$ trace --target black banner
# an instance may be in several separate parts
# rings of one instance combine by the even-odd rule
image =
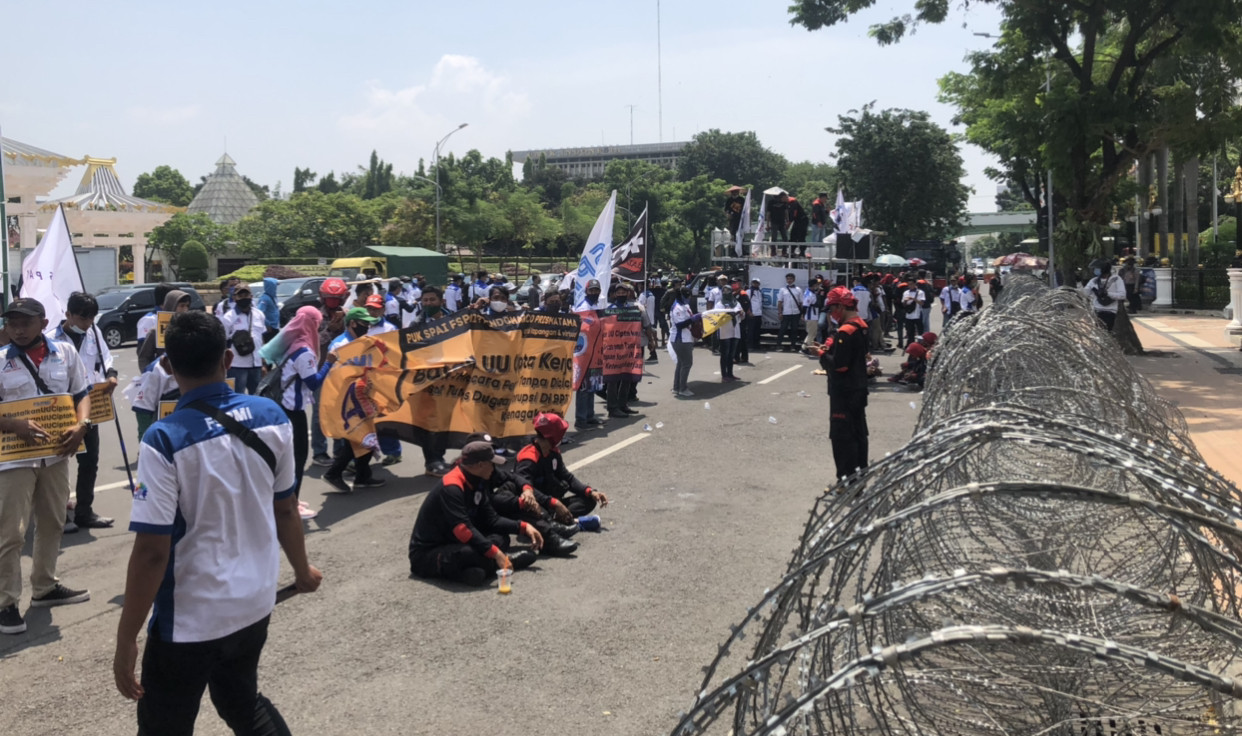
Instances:
[[[614,276],[631,281],[641,281],[645,279],[648,250],[648,213],[646,207],[633,226],[628,238],[612,250],[612,272]]]

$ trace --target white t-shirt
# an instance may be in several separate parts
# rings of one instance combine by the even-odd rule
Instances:
[[[802,300],[803,306],[803,319],[809,321],[818,321],[819,317],[819,310],[817,307],[817,296],[814,291],[807,290],[804,295]]]
[[[260,310],[252,307],[248,314],[240,314],[235,310],[229,310],[222,319],[227,339],[231,340],[238,330],[249,331],[253,339],[255,348],[251,354],[244,356],[238,355],[235,351],[231,366],[237,368],[254,368],[262,365],[259,353],[263,345],[263,335],[265,331],[265,318]]]
[[[1118,312],[1118,302],[1126,299],[1125,285],[1121,278],[1115,274],[1110,274],[1104,282],[1104,289],[1107,296],[1111,297],[1113,301],[1108,305],[1101,304],[1094,294],[1094,287],[1100,283],[1100,277],[1093,277],[1083,289],[1083,293],[1088,296],[1095,311],[1106,312]]]
[[[316,354],[305,347],[300,347],[283,365],[281,378],[282,394],[282,407],[293,411],[307,409],[315,403],[313,389],[305,382],[318,374]]]
[[[679,330],[676,329],[676,325],[691,318],[693,313],[688,306],[679,302],[675,302],[670,313],[670,326],[674,334],[668,342],[680,342],[693,343],[693,337],[688,326]]]
[[[923,306],[926,300],[926,294],[920,289],[916,287],[906,290],[903,294],[900,306],[901,314],[904,319],[915,320],[921,319]],[[907,305],[912,301],[915,305],[913,311],[906,311]]]
[[[796,285],[786,285],[779,290],[777,294],[778,306],[782,316],[793,315],[800,315],[802,312],[803,289]]]
[[[292,495],[295,482],[292,433],[288,418],[273,401],[234,393],[223,383],[200,387],[186,395],[176,412],[152,425],[144,437],[138,463],[138,485],[133,493],[130,532],[169,535],[173,543],[167,571],[156,597],[151,623],[164,641],[184,643],[216,640],[260,621],[273,611],[280,567],[280,548],[276,533],[274,501]],[[255,433],[277,456],[274,473],[256,451],[196,410],[184,408],[184,402],[201,399],[228,414]]]
[[[444,311],[450,314],[459,311],[463,294],[461,287],[455,284],[451,284],[443,291]]]

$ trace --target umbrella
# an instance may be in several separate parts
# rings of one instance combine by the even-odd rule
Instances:
[[[764,194],[767,195],[776,196],[782,194],[787,194],[787,191],[779,187],[773,187],[764,191]]]
[[[1047,269],[1047,259],[1034,256],[1027,253],[1017,252],[998,258],[993,261],[993,266],[1008,266],[1013,268],[1042,269]]]
[[[878,257],[874,264],[874,265],[884,267],[898,267],[908,265],[908,262],[903,258],[894,254],[886,254]]]
[[[927,262],[924,260],[916,257],[908,260],[908,264],[912,266],[920,267],[926,265]]]

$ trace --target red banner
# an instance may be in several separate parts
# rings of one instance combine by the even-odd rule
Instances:
[[[642,329],[641,315],[636,308],[627,307],[622,309],[608,309],[580,312],[581,321],[579,338],[574,352],[574,390],[602,390],[604,383],[619,381],[638,382],[643,374],[643,354],[641,345]]]

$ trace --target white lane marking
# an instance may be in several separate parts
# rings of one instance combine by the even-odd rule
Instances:
[[[620,442],[608,448],[566,466],[567,470],[573,472],[624,448],[650,436],[650,433],[643,432]]]
[[[766,385],[794,371],[799,370],[802,366],[795,365],[795,366],[789,368],[771,376],[763,380],[759,381],[757,385]]]
[[[111,490],[130,486],[129,485],[129,480],[121,481],[94,487],[96,492]]]

